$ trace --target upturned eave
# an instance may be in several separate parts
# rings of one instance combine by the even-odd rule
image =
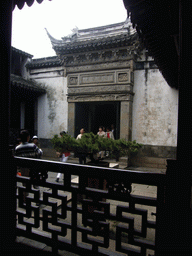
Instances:
[[[102,50],[111,49],[121,47],[131,46],[132,45],[134,41],[138,40],[138,36],[136,32],[135,34],[131,35],[124,35],[126,34],[110,37],[101,39],[89,40],[81,42],[77,42],[65,44],[60,44],[53,46],[53,48],[57,54],[67,54],[91,51],[95,51]]]

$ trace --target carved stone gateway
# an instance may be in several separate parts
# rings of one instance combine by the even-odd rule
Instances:
[[[75,132],[77,134],[76,127],[77,125],[78,127],[76,115],[77,111],[77,103],[98,102],[98,107],[101,101],[102,102],[107,104],[107,102],[120,102],[120,112],[118,116],[116,109],[116,116],[115,124],[119,131],[120,138],[131,139],[132,121],[132,113],[133,91],[133,81],[131,81],[132,71],[125,68],[120,70],[117,69],[113,70],[106,70],[94,71],[79,73],[68,74],[68,93],[69,115],[68,124],[69,128],[69,132],[73,137]],[[105,121],[103,121],[106,117],[101,115],[101,119],[100,123],[105,124]],[[73,116],[72,118],[71,114],[71,109],[74,109]],[[88,66],[93,68],[93,65]],[[83,112],[78,114],[83,115]],[[97,126],[101,125],[98,122]],[[96,111],[92,114],[95,115]],[[103,112],[103,115],[107,114]],[[86,111],[91,111],[87,109]],[[89,127],[89,131],[91,131]]]
[[[118,137],[127,139],[131,139],[132,121],[133,84],[133,68],[136,57],[140,54],[141,46],[136,32],[133,28],[132,30],[130,20],[124,22],[106,26],[75,31],[71,36],[65,37],[61,40],[57,40],[53,38],[48,34],[50,38],[54,49],[61,60],[67,77],[68,93],[68,131],[72,136],[76,136],[77,130],[77,126],[79,126],[83,119],[86,124],[81,123],[90,132],[93,126],[106,125],[114,124],[119,131]],[[82,117],[78,123],[79,117]]]

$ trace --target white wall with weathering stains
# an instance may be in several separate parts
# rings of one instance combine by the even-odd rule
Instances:
[[[134,94],[133,98],[132,127],[132,140],[134,140],[145,145],[158,146],[167,146],[176,147],[177,143],[177,129],[178,107],[178,90],[171,88],[166,82],[159,70],[153,66],[153,59],[147,55],[147,51],[143,51],[135,66],[134,75],[134,83],[133,90]],[[67,131],[68,123],[68,113],[67,90],[67,77],[64,77],[64,71],[63,67],[59,66],[57,67],[49,67],[30,70],[30,77],[43,85],[46,89],[47,93],[38,98],[38,136],[42,139],[48,139],[52,138],[54,134],[58,134],[63,130]],[[143,66],[138,68],[137,64],[139,61]]]
[[[175,147],[177,143],[177,128],[178,106],[178,90],[170,88],[166,82],[162,75],[158,69],[149,69],[146,61],[145,65],[145,69],[139,70],[134,70],[134,85],[133,90],[135,94],[133,98],[132,139],[137,141],[139,143],[146,145],[171,146]]]
[[[63,130],[67,131],[68,112],[67,93],[67,79],[64,75],[63,68],[61,67],[51,67],[53,68],[38,69],[34,69],[30,71],[30,77],[40,83],[45,87],[47,94],[43,95],[38,98],[38,137],[42,139],[49,139],[53,137],[53,135],[58,134]]]

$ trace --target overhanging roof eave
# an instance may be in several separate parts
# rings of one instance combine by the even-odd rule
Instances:
[[[177,0],[172,3],[171,0],[164,0],[160,1],[146,0],[141,1],[139,0],[123,0],[128,13],[131,17],[131,21],[133,25],[136,29],[145,46],[150,52],[155,61],[167,82],[171,87],[178,88],[178,59],[179,61],[178,50],[173,35],[177,35],[179,27],[178,23],[179,21],[179,0]]]
[[[15,75],[13,74],[11,74],[10,78],[11,82],[11,86],[13,86],[12,88],[13,90],[13,87],[18,88],[22,88],[26,90],[29,90],[40,95],[45,94],[46,92],[45,88],[42,88],[41,85],[34,81],[31,81]]]

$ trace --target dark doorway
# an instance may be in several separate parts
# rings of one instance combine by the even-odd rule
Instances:
[[[25,105],[25,126],[28,131],[31,131],[31,136],[35,135],[34,134],[34,130],[35,118],[35,101],[33,100],[28,100]]]
[[[36,120],[35,119],[35,103],[37,98],[36,94],[32,92],[28,92],[25,90],[21,88],[12,86],[11,95],[10,116],[10,127],[9,140],[9,144],[15,145],[13,144],[17,143],[17,138],[19,138],[20,131],[23,129],[27,129],[32,137],[32,136],[37,134],[37,132],[35,129]],[[24,114],[23,121],[24,121],[23,125],[21,125],[22,121],[21,120],[21,106],[22,102],[24,106]]]
[[[115,138],[117,139],[119,138],[120,124],[120,102],[93,102],[89,103],[85,102],[87,103],[76,103],[75,108],[75,136],[77,136],[78,135],[81,128],[85,128],[86,132],[92,132],[95,134],[98,132],[99,126],[109,127],[111,128],[112,123],[115,127]]]

